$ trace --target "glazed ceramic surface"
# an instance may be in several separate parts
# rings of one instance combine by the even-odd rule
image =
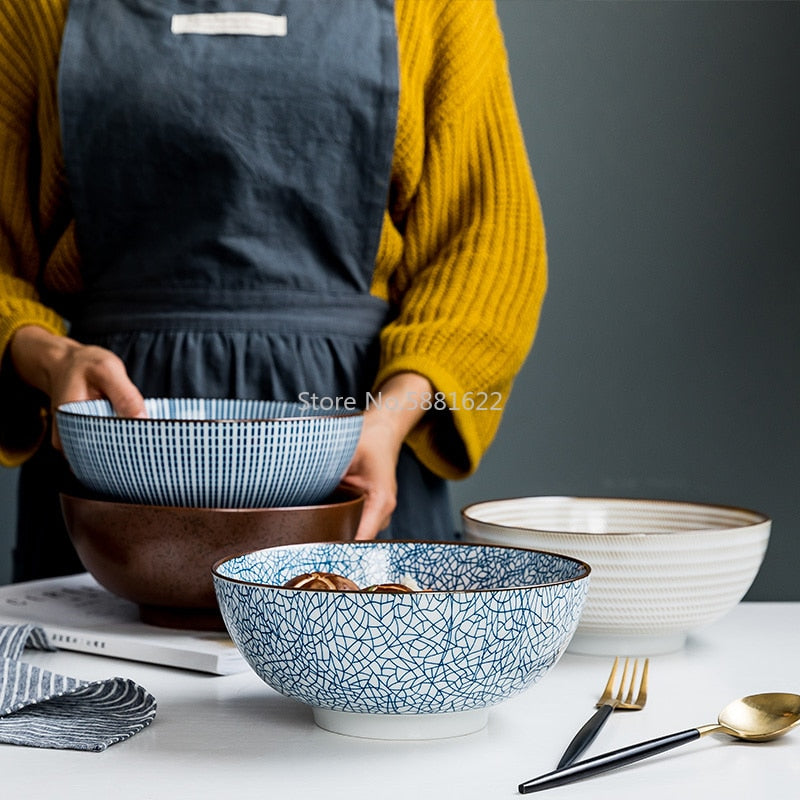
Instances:
[[[681,649],[689,632],[715,621],[739,602],[755,579],[768,545],[771,521],[765,515],[749,510],[722,506],[665,501],[563,497],[528,497],[483,502],[466,507],[461,514],[466,541],[554,550],[586,561],[592,568],[592,584],[577,632],[570,646],[570,651],[602,655],[645,655]]]
[[[312,541],[346,541],[354,538],[363,509],[363,495],[353,490],[340,489],[317,505],[259,509],[206,509],[128,504],[74,493],[61,495],[61,503],[67,529],[80,559],[101,585],[115,594],[139,604],[143,621],[170,627],[225,630],[216,602],[211,570],[216,561],[231,554],[269,546]]]
[[[104,400],[80,401],[60,406],[55,414],[67,461],[85,487],[113,499],[154,505],[220,508],[260,508],[320,503],[334,490],[349,464],[360,435],[363,416],[360,412],[335,414],[302,404],[281,402],[192,398],[188,399],[147,399],[147,419],[116,418],[110,403]]]
[[[461,544],[389,541],[298,545],[261,550],[217,563],[213,572],[220,609],[233,640],[256,673],[277,691],[313,706],[319,725],[340,732],[383,738],[417,738],[468,732],[486,723],[485,709],[530,687],[559,660],[576,628],[588,586],[589,568],[581,562],[553,554],[522,549]],[[298,574],[315,570],[341,574],[362,587],[411,579],[427,591],[399,594],[284,589],[281,585]],[[437,729],[437,722],[428,718],[420,728],[420,715],[451,715],[464,714],[464,725],[446,723]]]

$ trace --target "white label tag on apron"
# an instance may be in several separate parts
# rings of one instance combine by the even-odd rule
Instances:
[[[271,36],[282,37],[287,36],[287,17],[283,15],[275,15],[253,12],[221,12],[214,13],[176,14],[171,17],[171,33],[176,34],[233,35]]]

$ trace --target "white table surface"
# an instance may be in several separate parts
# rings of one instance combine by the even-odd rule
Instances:
[[[119,675],[135,680],[157,697],[158,713],[150,728],[98,754],[0,745],[0,797],[12,800],[114,798],[139,800],[225,798],[299,798],[401,800],[490,800],[519,797],[517,784],[553,768],[570,738],[589,716],[610,670],[611,658],[567,654],[536,686],[492,709],[487,729],[461,738],[412,742],[371,741],[329,733],[315,727],[310,709],[271,690],[250,672],[229,676],[215,676],[62,651],[55,654],[26,650],[23,659],[59,673],[90,680]],[[650,698],[643,712],[615,712],[585,757],[652,737],[714,722],[718,711],[732,699],[769,690],[800,693],[800,603],[743,603],[717,623],[691,636],[685,650],[651,659]],[[636,764],[533,796],[552,799],[611,798],[759,800],[764,797],[795,797],[800,785],[800,730],[771,743],[747,744],[716,734]]]

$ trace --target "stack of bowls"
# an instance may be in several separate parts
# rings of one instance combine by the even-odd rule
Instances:
[[[154,624],[194,628],[222,629],[210,571],[215,561],[234,552],[294,542],[353,539],[364,502],[360,493],[337,488],[357,446],[363,419],[361,412],[333,413],[290,402],[188,398],[146,398],[146,418],[118,417],[105,399],[62,404],[55,415],[65,455],[80,487],[61,496],[66,526],[82,562],[103,587],[138,604],[143,619]]]
[[[743,598],[759,571],[769,540],[771,520],[758,511],[726,506],[663,500],[542,496],[492,500],[469,505],[462,510],[462,526],[466,541],[552,550],[584,560],[592,567],[592,586],[578,628],[570,646],[571,652],[601,655],[649,655],[682,649],[689,634],[721,618]]]

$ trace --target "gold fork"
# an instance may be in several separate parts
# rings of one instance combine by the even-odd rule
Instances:
[[[644,660],[638,691],[634,700],[634,694],[639,663],[638,659],[634,659],[630,681],[628,677],[630,659],[626,657],[618,690],[615,695],[614,689],[619,660],[618,656],[614,661],[606,686],[596,705],[597,711],[584,725],[575,736],[564,753],[557,767],[561,769],[572,764],[596,737],[613,710],[641,710],[646,702],[649,665],[649,657]]]

